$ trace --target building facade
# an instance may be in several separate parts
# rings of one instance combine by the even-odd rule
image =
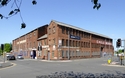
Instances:
[[[30,52],[33,51],[35,52],[35,57],[41,59],[46,59],[50,60],[57,59],[74,59],[89,58],[93,58],[102,56],[103,53],[105,52],[105,53],[113,55],[114,49],[112,43],[113,42],[111,38],[104,35],[93,32],[86,30],[70,25],[60,22],[53,20],[52,20],[49,25],[45,25],[38,28],[18,38],[14,40],[13,41],[13,52],[15,55],[19,54],[23,54],[25,57],[30,58]]]

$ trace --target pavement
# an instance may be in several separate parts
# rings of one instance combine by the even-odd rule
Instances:
[[[14,65],[10,62],[0,62],[0,68],[4,68],[7,67],[12,66]]]
[[[8,61],[5,61],[5,63],[2,56],[0,56],[0,68],[3,68],[8,67],[13,65],[14,64]]]

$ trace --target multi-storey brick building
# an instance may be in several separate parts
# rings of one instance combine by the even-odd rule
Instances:
[[[112,40],[110,37],[104,36],[104,35],[93,32],[86,30],[70,25],[60,22],[53,20],[52,20],[49,25],[45,25],[38,28],[18,38],[14,40],[13,41],[13,50],[15,55],[17,55],[17,53],[21,53],[26,57],[30,57],[30,53],[32,49],[33,50],[37,58],[46,59],[69,59],[86,58],[99,57],[101,56],[103,52],[105,52],[109,54],[113,54],[114,48],[113,50]]]

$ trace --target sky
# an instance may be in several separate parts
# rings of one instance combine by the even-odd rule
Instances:
[[[125,39],[125,34],[124,36],[125,30],[125,8],[124,10],[125,4],[125,0],[99,0],[102,6],[101,7],[99,10],[93,9],[93,3],[91,3],[91,0],[35,0],[37,1],[37,5],[32,5],[32,0],[22,0],[23,1],[20,10],[21,8],[21,13],[24,21],[26,24],[27,25],[25,29],[19,29],[21,28],[21,24],[22,22],[19,14],[16,15],[8,19],[0,19],[0,40],[0,44],[5,43],[10,43],[15,39],[22,35],[23,35],[40,26],[47,24],[49,24],[51,20],[55,20],[58,21],[72,25],[91,31],[105,35],[111,37],[113,40],[113,44],[115,48],[116,46],[116,41],[118,38]],[[12,10],[16,8],[16,7],[14,4],[11,8],[13,2],[10,2],[7,6],[0,8],[0,13],[6,16],[8,16],[8,13]]]

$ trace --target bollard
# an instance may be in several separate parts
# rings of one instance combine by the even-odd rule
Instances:
[[[111,59],[108,59],[108,64],[112,63],[111,62]]]

